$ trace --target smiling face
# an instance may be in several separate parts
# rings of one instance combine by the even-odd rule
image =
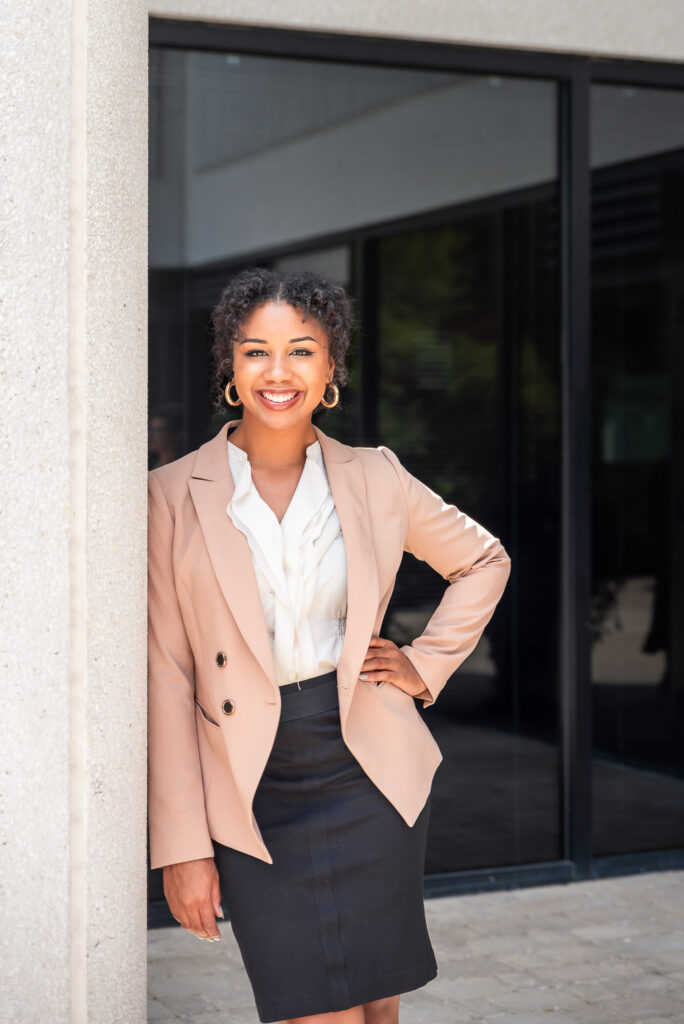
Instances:
[[[326,333],[313,318],[302,321],[302,313],[287,303],[269,301],[254,311],[242,327],[242,341],[233,343],[234,388],[243,404],[243,419],[253,417],[269,428],[286,429],[310,419],[325,393],[326,384],[332,380],[334,365],[329,356]]]

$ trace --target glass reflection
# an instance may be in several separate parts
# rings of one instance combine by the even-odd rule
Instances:
[[[514,563],[508,590],[477,648],[441,694],[435,707],[422,712],[446,756],[435,782],[427,872],[552,860],[560,855],[557,643],[558,639],[559,443],[559,385],[558,218],[555,84],[541,80],[154,47],[150,55],[150,463],[192,450],[221,426],[209,402],[209,314],[228,275],[248,264],[317,269],[343,284],[358,301],[362,326],[353,346],[343,411],[323,415],[320,427],[350,444],[388,444],[415,474],[501,537]],[[403,643],[421,631],[445,586],[430,568],[406,556],[383,631]]]
[[[592,640],[594,853],[611,854],[684,846],[684,715],[682,642],[684,559],[683,474],[684,444],[681,396],[684,392],[682,239],[684,179],[684,92],[597,84],[592,90],[591,152],[592,160],[593,555]]]
[[[378,435],[428,485],[503,538],[514,562],[509,588],[473,654],[455,673],[433,708],[420,710],[445,755],[435,780],[427,870],[431,872],[552,860],[559,856],[557,693],[559,494],[558,292],[555,260],[546,259],[545,241],[553,232],[557,209],[553,189],[544,194],[518,201],[508,196],[503,208],[464,217],[451,224],[392,236],[375,245],[379,359]],[[425,565],[406,555],[386,618],[386,633],[397,643],[407,643],[422,631],[443,590],[444,581]]]

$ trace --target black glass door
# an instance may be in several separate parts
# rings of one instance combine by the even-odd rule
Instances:
[[[343,407],[320,420],[323,429],[349,443],[391,446],[410,470],[501,538],[514,563],[507,591],[476,649],[443,690],[435,707],[421,711],[445,755],[436,777],[426,871],[435,873],[549,862],[562,857],[561,764],[559,745],[560,303],[557,86],[551,79],[316,59],[153,46],[150,56],[150,466],[195,449],[220,427],[209,397],[210,312],[228,275],[248,265],[315,268],[343,284],[358,301],[362,324],[352,346],[350,382],[343,392]],[[384,634],[405,643],[422,631],[446,584],[433,570],[406,555],[384,626]]]
[[[592,436],[593,510],[592,657],[594,853],[598,855],[684,848],[684,363],[684,91],[597,84],[592,89]]]
[[[507,590],[475,651],[451,678],[435,706],[421,711],[445,755],[435,779],[427,871],[438,872],[548,861],[560,858],[558,695],[559,421],[557,206],[554,186],[544,186],[534,194],[499,196],[470,214],[464,212],[450,223],[391,235],[370,247],[377,314],[377,436],[400,455],[407,467],[450,502],[463,509],[504,540],[514,565]],[[386,631],[398,643],[409,643],[422,629],[444,590],[444,581],[425,565],[406,555],[388,612]]]

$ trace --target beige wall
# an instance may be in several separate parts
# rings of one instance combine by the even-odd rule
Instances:
[[[2,454],[0,461],[2,732],[0,743],[0,1020],[5,1024],[141,1022],[145,1019],[146,861],[145,841],[146,701],[145,631],[147,287],[147,8],[143,0],[30,0],[5,5],[0,106],[4,144],[2,182],[2,339],[0,346]]]
[[[684,11],[681,0],[655,0],[647,4],[640,0],[451,0],[286,0],[196,0],[149,0],[149,11],[152,16],[227,22],[238,25],[270,26],[448,42],[475,45],[677,61],[684,60]]]

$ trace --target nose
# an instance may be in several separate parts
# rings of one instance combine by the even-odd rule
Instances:
[[[288,360],[288,356],[286,352],[274,352],[269,361],[266,370],[266,376],[269,381],[275,383],[281,383],[290,379],[291,375],[291,369]]]

